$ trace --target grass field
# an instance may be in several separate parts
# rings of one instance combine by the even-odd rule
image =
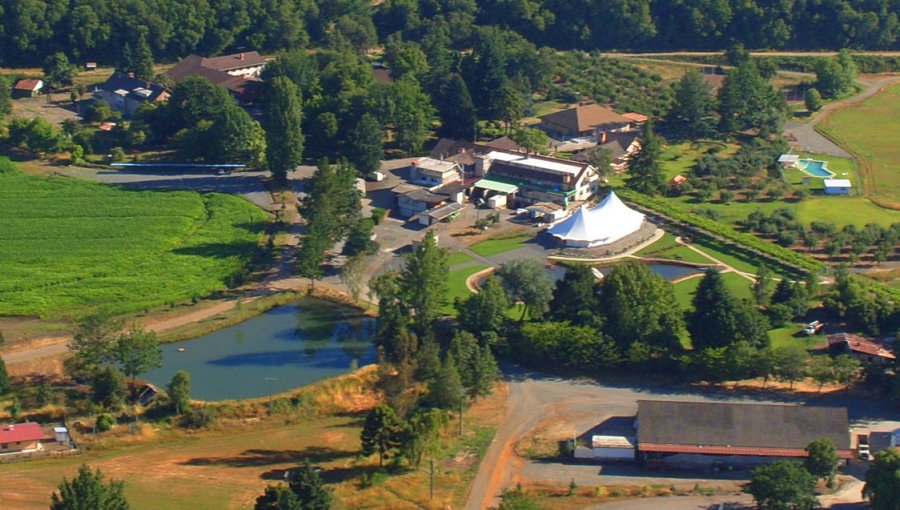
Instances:
[[[465,420],[465,437],[457,439],[455,426],[448,426],[435,457],[435,500],[429,501],[427,470],[402,468],[394,476],[379,472],[377,457],[359,457],[360,433],[366,409],[375,403],[371,395],[350,387],[337,393],[324,392],[320,396],[330,411],[318,408],[288,410],[273,417],[220,424],[212,429],[192,432],[157,430],[145,423],[142,435],[134,438],[127,435],[75,457],[0,465],[0,488],[3,509],[36,510],[48,508],[51,493],[65,477],[71,478],[82,463],[101,469],[107,480],[111,478],[125,481],[125,494],[134,510],[184,509],[201,510],[252,509],[256,498],[266,485],[281,482],[285,470],[294,468],[306,459],[321,469],[324,481],[336,492],[335,510],[363,508],[461,508],[480,459],[493,437],[495,427],[503,416],[506,391],[501,387],[491,396],[481,399],[467,410]],[[332,380],[321,384],[339,387],[344,380]],[[363,475],[371,475],[372,485],[362,486]]]
[[[636,255],[641,257],[665,259],[697,263],[698,264],[707,264],[712,263],[710,259],[683,245],[675,244],[676,235],[666,232],[664,236],[655,243],[637,252]]]
[[[442,312],[449,315],[456,316],[456,311],[453,305],[456,298],[465,298],[471,294],[466,285],[466,280],[472,275],[487,268],[487,265],[479,264],[453,271],[448,274],[448,303],[443,307]]]
[[[49,318],[79,315],[99,311],[122,313],[142,310],[207,294],[223,287],[228,279],[242,270],[261,238],[267,215],[254,205],[240,198],[218,194],[203,195],[193,192],[134,192],[64,177],[34,177],[11,169],[7,161],[5,173],[0,167],[0,241],[0,315],[33,315]]]
[[[471,250],[477,254],[486,257],[520,248],[528,240],[533,237],[530,235],[514,235],[514,236],[490,239],[479,242],[471,246]]]
[[[453,266],[469,262],[475,259],[471,256],[463,252],[452,252],[447,259],[447,263],[448,267],[453,267]]]
[[[865,194],[879,202],[900,209],[900,144],[896,143],[900,135],[900,85],[896,85],[862,102],[850,105],[834,113],[818,125],[820,129],[852,150],[861,159],[860,163],[863,170]]]

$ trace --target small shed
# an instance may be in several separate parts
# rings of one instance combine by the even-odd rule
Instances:
[[[54,432],[55,441],[59,443],[69,443],[69,433],[67,427],[58,426],[53,428]]]
[[[849,179],[823,179],[824,189],[824,193],[830,195],[849,195],[852,187],[852,185]]]
[[[778,163],[785,169],[798,167],[799,163],[799,155],[789,154],[781,154],[778,159]]]
[[[622,460],[633,461],[635,458],[635,449],[636,441],[634,437],[627,436],[593,435],[592,442],[593,458],[603,460]]]
[[[13,85],[12,96],[14,98],[23,98],[36,96],[45,85],[43,81],[39,79],[20,79]]]

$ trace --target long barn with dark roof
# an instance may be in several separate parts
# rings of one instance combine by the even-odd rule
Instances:
[[[677,455],[703,456],[710,461],[738,456],[757,461],[779,458],[802,458],[807,456],[805,449],[809,443],[822,438],[831,440],[841,458],[851,459],[848,411],[842,407],[818,407],[794,405],[662,401],[643,400],[638,402],[637,427],[637,457],[639,461],[652,461]]]

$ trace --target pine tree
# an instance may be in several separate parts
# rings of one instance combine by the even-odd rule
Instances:
[[[437,103],[441,120],[441,126],[438,131],[440,135],[445,137],[470,141],[474,141],[476,137],[477,119],[473,102],[467,86],[461,76],[457,73],[452,73],[442,80]]]
[[[413,321],[415,332],[421,336],[427,336],[432,330],[432,324],[439,317],[441,308],[446,304],[447,296],[447,250],[439,247],[433,230],[429,230],[422,242],[407,259],[405,268],[400,277],[400,285],[403,298],[414,313]]]
[[[275,181],[282,184],[287,181],[287,173],[302,162],[304,138],[301,130],[302,112],[301,106],[302,102],[299,87],[285,77],[276,77],[270,81],[265,111],[266,153],[266,162]]]
[[[476,352],[474,358],[472,368],[471,383],[468,389],[469,396],[473,399],[491,394],[493,390],[494,384],[499,378],[500,372],[496,359],[492,353],[490,347],[486,345],[481,345]]]
[[[600,317],[597,313],[598,302],[596,280],[590,266],[583,264],[579,264],[568,267],[562,280],[556,285],[550,305],[550,314],[554,321],[568,321],[574,325],[595,325],[599,323]]]
[[[138,36],[131,61],[129,70],[133,72],[136,78],[146,80],[151,80],[154,76],[153,66],[154,62],[152,51],[148,43],[145,33],[141,31]]]
[[[290,488],[283,485],[271,485],[267,486],[263,494],[257,498],[254,510],[304,510],[299,501],[296,495]]]
[[[402,429],[400,421],[393,409],[387,405],[381,404],[372,409],[366,417],[361,433],[362,453],[367,456],[378,452],[379,458],[379,465],[383,465],[384,458],[394,452],[399,447]]]
[[[481,287],[478,293],[470,296],[463,301],[458,301],[455,305],[458,312],[457,317],[462,328],[482,338],[487,333],[495,333],[499,331],[506,319],[506,312],[509,308],[509,301],[498,277],[490,276],[481,283]]]
[[[99,469],[93,473],[87,465],[83,464],[78,468],[78,473],[70,482],[64,478],[63,482],[58,486],[59,491],[52,494],[50,510],[129,510],[130,506],[123,495],[124,483],[120,481],[111,481],[108,485],[103,483],[104,476]]]
[[[734,341],[731,336],[736,329],[736,322],[734,312],[735,300],[727,289],[719,271],[711,267],[703,277],[696,291],[693,301],[693,312],[689,314],[688,327],[694,348],[698,350],[708,347],[719,347],[728,345]]]
[[[755,302],[759,305],[765,305],[769,299],[769,294],[771,287],[771,281],[770,272],[766,264],[762,263],[757,269],[756,278],[752,285],[752,289]]]
[[[369,113],[365,113],[350,133],[347,142],[347,158],[364,176],[379,170],[381,164],[381,159],[383,155],[383,131],[378,119]]]
[[[458,370],[451,356],[447,356],[444,361],[439,372],[436,377],[429,382],[426,400],[431,406],[443,409],[457,409],[463,404],[465,396],[465,391]]]
[[[8,392],[12,389],[12,385],[8,373],[6,365],[2,358],[0,358],[0,395],[6,394]]]
[[[665,187],[665,177],[659,159],[662,148],[659,138],[654,134],[652,118],[646,122],[640,140],[640,149],[629,159],[628,170],[629,175],[626,181],[627,185],[638,192],[653,195],[662,191]]]
[[[666,120],[686,138],[693,139],[709,135],[711,128],[711,118],[714,108],[714,97],[711,93],[711,86],[697,70],[690,70],[677,82],[673,85],[674,101]]]
[[[323,482],[319,474],[311,465],[307,459],[300,468],[292,473],[292,477],[289,485],[299,501],[299,508],[306,510],[330,510],[334,498],[332,489],[325,487]]]

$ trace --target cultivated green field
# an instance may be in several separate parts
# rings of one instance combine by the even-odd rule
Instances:
[[[900,85],[896,85],[862,102],[851,105],[836,112],[827,118],[819,125],[820,129],[852,150],[860,158],[865,182],[864,189],[866,194],[878,202],[900,209],[900,144],[896,143],[900,135]]]
[[[221,194],[202,195],[194,192],[135,192],[69,178],[29,176],[12,168],[8,161],[0,160],[0,275],[0,315],[27,315],[47,318],[75,316],[100,311],[115,313],[132,312],[204,295],[223,287],[232,276],[242,271],[261,238],[266,218],[265,212],[243,199]]]

